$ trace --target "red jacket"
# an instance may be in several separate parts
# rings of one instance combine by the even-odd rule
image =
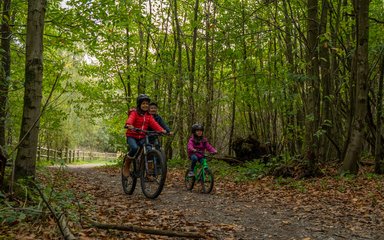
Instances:
[[[132,111],[129,115],[128,119],[127,119],[125,124],[128,125],[132,125],[136,128],[138,128],[142,130],[147,130],[148,128],[149,127],[155,131],[164,131],[164,130],[154,119],[152,115],[148,113],[140,114],[136,111]],[[127,137],[132,137],[137,139],[141,139],[145,137],[145,133],[141,132],[137,132],[129,129],[127,129],[126,134]]]

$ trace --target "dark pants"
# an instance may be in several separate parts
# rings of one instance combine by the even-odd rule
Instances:
[[[190,157],[191,161],[192,161],[191,165],[191,169],[189,170],[194,171],[195,165],[196,167],[197,162],[201,163],[202,158],[198,158],[195,154],[192,154]]]
[[[131,157],[134,157],[140,146],[142,146],[144,143],[144,139],[136,139],[132,137],[127,137],[127,144],[129,145],[130,149],[129,153],[127,154]]]

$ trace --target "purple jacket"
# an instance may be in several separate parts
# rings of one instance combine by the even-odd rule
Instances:
[[[189,158],[192,154],[194,154],[199,158],[201,158],[205,155],[203,154],[206,150],[207,151],[211,153],[215,153],[218,151],[213,147],[211,146],[206,138],[204,138],[198,143],[195,142],[194,137],[192,134],[188,142],[187,149]],[[192,150],[196,150],[201,152],[196,152]]]

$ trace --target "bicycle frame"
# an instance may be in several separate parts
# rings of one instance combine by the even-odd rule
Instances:
[[[194,171],[195,175],[195,179],[198,180],[201,178],[202,178],[204,182],[205,180],[205,172],[201,170],[206,169],[208,169],[209,168],[207,163],[207,159],[208,158],[204,157],[201,159],[201,163],[197,164],[196,165]]]
[[[124,176],[122,172],[122,181],[124,192],[129,195],[133,194],[136,184],[138,177],[140,180],[142,191],[146,197],[153,199],[159,196],[164,186],[166,178],[167,171],[167,167],[165,159],[159,150],[156,149],[156,141],[151,143],[150,138],[152,136],[159,136],[164,134],[153,131],[147,131],[139,129],[134,129],[134,131],[140,131],[145,133],[145,138],[139,143],[139,148],[135,154],[133,162],[133,168],[130,172],[130,176]]]
[[[138,177],[140,172],[141,161],[145,160],[145,167],[148,172],[148,163],[147,154],[152,148],[156,148],[155,143],[150,143],[149,138],[150,135],[147,135],[146,134],[144,143],[140,146],[136,153],[134,157],[137,161],[136,162],[137,164],[135,173]],[[155,161],[154,164],[155,174],[157,174],[157,164]]]

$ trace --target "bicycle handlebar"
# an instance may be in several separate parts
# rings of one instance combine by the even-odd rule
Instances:
[[[213,153],[209,152],[203,152],[198,150],[194,152],[202,154],[205,156],[203,157],[210,157],[216,154],[217,154],[217,152]]]
[[[171,135],[168,133],[159,132],[157,131],[145,130],[138,128],[127,128],[129,129],[136,132],[142,132],[146,134],[147,135],[154,136],[158,136]]]

